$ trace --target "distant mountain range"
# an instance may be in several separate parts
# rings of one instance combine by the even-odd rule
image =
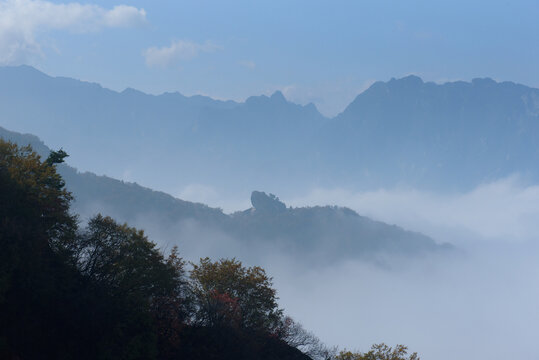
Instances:
[[[326,159],[347,159],[359,164],[385,183],[390,179],[413,185],[443,189],[468,189],[483,182],[495,180],[517,172],[534,180],[539,180],[539,168],[535,165],[539,159],[539,90],[508,82],[499,83],[489,79],[475,79],[470,83],[460,81],[439,85],[432,83],[424,83],[419,77],[409,76],[402,79],[376,83],[356,98],[331,124],[326,125],[327,143],[336,151],[326,151],[333,156]],[[341,170],[344,176],[350,170]]]
[[[82,215],[82,221],[99,212],[135,226],[143,228],[150,226],[150,231],[164,236],[156,240],[164,247],[180,243],[181,250],[204,246],[205,241],[231,241],[244,250],[243,255],[247,256],[269,250],[282,251],[304,260],[321,259],[328,261],[347,259],[370,258],[377,254],[418,255],[427,252],[437,252],[452,249],[448,244],[439,244],[423,234],[407,231],[393,225],[384,224],[359,215],[350,209],[332,206],[300,208],[288,207],[273,195],[255,191],[251,195],[252,208],[228,215],[217,209],[201,204],[180,200],[162,192],[154,191],[141,186],[86,172],[82,173],[63,163],[58,169],[66,181],[67,187],[75,195],[74,211]],[[44,158],[51,151],[36,136],[16,133],[0,128],[0,138],[23,145],[30,145]]]
[[[54,148],[62,147],[68,151],[75,166],[118,178],[131,179],[154,188],[175,192],[188,184],[203,184],[218,187],[232,193],[244,193],[246,188],[270,189],[286,196],[317,186],[362,189],[401,185],[440,190],[468,190],[481,183],[504,177],[517,172],[533,181],[539,180],[539,90],[508,82],[496,82],[490,79],[475,79],[471,82],[427,83],[415,76],[375,83],[360,95],[340,114],[331,120],[322,116],[312,104],[302,106],[288,102],[280,92],[267,96],[250,97],[245,102],[221,101],[201,96],[186,97],[178,93],[167,93],[154,97],[129,88],[120,93],[105,89],[98,85],[71,79],[50,77],[28,66],[0,68],[0,125],[15,131],[36,133]]]

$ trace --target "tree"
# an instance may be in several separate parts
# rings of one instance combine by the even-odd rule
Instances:
[[[125,296],[136,297],[149,302],[157,297],[169,294],[175,291],[178,278],[182,277],[182,268],[176,263],[168,263],[156,247],[156,244],[148,240],[143,231],[120,224],[111,218],[98,215],[90,220],[87,228],[78,241],[76,252],[76,257],[79,269],[82,274],[110,291]]]
[[[5,350],[0,349],[0,357],[17,356],[24,354],[26,358],[51,357],[60,353],[70,353],[68,342],[53,342],[54,337],[67,336],[77,332],[71,311],[75,306],[77,275],[73,268],[66,264],[67,253],[61,250],[66,249],[74,242],[77,226],[76,217],[69,213],[71,194],[65,189],[63,180],[56,172],[56,166],[63,158],[52,153],[48,160],[42,162],[40,157],[29,147],[22,147],[0,140],[0,344],[4,344]]]
[[[396,345],[395,348],[390,347],[383,343],[380,344],[376,344],[372,346],[370,351],[366,353],[355,353],[348,351],[342,351],[337,355],[336,360],[421,360],[415,352],[409,355],[408,354],[408,348],[403,345]]]
[[[179,255],[178,247],[174,246],[166,261],[167,266],[173,270],[174,282],[175,286],[163,295],[155,297],[151,304],[151,312],[156,328],[158,340],[158,346],[161,359],[171,359],[176,358],[175,354],[181,345],[181,341],[182,333],[186,326],[186,321],[192,311],[192,303],[190,299],[189,285],[185,275],[185,262]]]
[[[76,217],[69,213],[69,208],[72,196],[65,188],[65,183],[56,171],[56,164],[60,163],[67,155],[64,151],[52,152],[46,161],[42,162],[40,157],[29,146],[20,148],[16,145],[0,139],[0,177],[2,181],[0,214],[3,222],[0,238],[6,240],[8,236],[7,231],[34,232],[33,240],[37,237],[46,238],[50,245],[55,247],[72,242],[77,226]]]
[[[194,264],[190,274],[192,290],[196,307],[195,322],[207,326],[238,326],[243,328],[267,331],[271,331],[277,326],[282,315],[282,310],[278,309],[276,290],[272,288],[272,279],[266,275],[265,271],[259,267],[245,267],[235,259],[222,259],[213,263],[208,257],[200,260],[199,264]]]
[[[287,316],[282,318],[279,326],[276,330],[274,334],[290,346],[296,348],[314,360],[328,360],[333,358],[336,353],[336,348],[332,348],[328,347],[321,342],[321,340],[312,333],[303,328],[301,324],[295,321],[291,317]]]
[[[185,278],[184,263],[178,255],[177,248],[173,250],[167,259],[146,236],[143,231],[130,227],[126,224],[120,224],[111,218],[98,215],[89,221],[87,228],[80,236],[75,250],[77,266],[80,272],[98,291],[102,292],[106,300],[102,305],[110,313],[110,318],[104,320],[112,330],[112,338],[117,339],[114,344],[105,344],[109,347],[118,345],[118,350],[113,357],[119,357],[126,353],[136,353],[135,358],[151,358],[157,350],[157,346],[167,347],[175,341],[187,314],[185,297],[187,284]]]
[[[69,208],[72,197],[56,170],[56,164],[61,163],[67,155],[64,151],[54,152],[44,161],[28,147],[20,147],[0,140],[0,261],[0,358],[79,358],[83,359],[104,358],[139,359],[153,358],[156,354],[158,319],[165,316],[172,321],[172,313],[182,321],[185,317],[181,305],[165,315],[163,309],[165,303],[177,305],[181,299],[180,291],[185,280],[182,261],[176,254],[166,259],[145,236],[143,232],[115,223],[112,219],[99,216],[91,220],[88,229],[78,232],[77,217],[70,214]]]

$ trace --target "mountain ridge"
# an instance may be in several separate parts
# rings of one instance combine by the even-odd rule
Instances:
[[[229,193],[239,194],[246,188],[271,188],[288,197],[307,187],[341,187],[363,190],[400,185],[431,190],[468,191],[483,183],[518,174],[533,181],[539,181],[539,170],[533,165],[539,161],[539,90],[510,82],[497,82],[488,78],[478,78],[468,82],[458,81],[439,84],[424,81],[415,75],[375,83],[359,95],[335,118],[326,118],[319,113],[313,104],[299,105],[287,100],[281,92],[247,98],[245,102],[222,101],[200,96],[186,97],[178,93],[148,95],[136,90],[112,91],[95,84],[50,77],[30,67],[12,68],[0,68],[0,125],[21,132],[39,134],[50,146],[69,148],[72,163],[79,168],[114,177],[135,179],[140,183],[173,193],[192,184],[202,184],[217,187]]]
[[[105,176],[100,176],[87,172],[82,173],[65,164],[60,164],[58,170],[65,180],[67,189],[73,193],[75,198],[72,208],[85,220],[99,212],[112,216],[121,222],[127,222],[132,226],[144,228],[148,221],[158,228],[179,238],[174,240],[190,247],[202,241],[202,235],[210,230],[215,234],[220,233],[243,244],[241,248],[260,252],[268,244],[279,249],[283,249],[306,260],[323,255],[324,262],[333,261],[344,258],[359,258],[368,259],[378,253],[398,254],[406,256],[416,256],[423,253],[452,250],[452,245],[438,244],[432,239],[420,233],[409,231],[364,217],[350,209],[336,206],[288,207],[274,195],[253,191],[251,198],[252,208],[227,215],[219,209],[202,204],[181,200],[162,192],[152,190],[133,183],[128,183]],[[32,145],[42,157],[48,156],[48,149],[38,137],[16,133],[0,127],[0,138],[23,145]],[[197,231],[186,235],[177,230],[186,227],[192,229]],[[168,243],[160,243],[166,247]]]

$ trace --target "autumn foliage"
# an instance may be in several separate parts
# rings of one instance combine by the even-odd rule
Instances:
[[[244,267],[241,262],[234,259],[222,259],[213,263],[208,257],[200,260],[200,264],[192,264],[193,268],[190,274],[192,289],[196,306],[195,321],[200,324],[208,326],[233,326],[257,330],[271,331],[277,324],[282,314],[282,310],[278,309],[276,291],[272,287],[271,278],[267,276],[264,270],[259,267]]]

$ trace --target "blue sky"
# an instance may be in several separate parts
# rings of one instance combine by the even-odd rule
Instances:
[[[64,1],[0,0],[0,65],[30,64],[51,75],[67,76],[99,83],[116,91],[131,87],[152,93],[178,91],[186,95],[205,94],[216,98],[242,100],[251,95],[266,94],[281,90],[289,100],[304,104],[313,101],[325,115],[336,115],[359,93],[374,81],[416,74],[429,81],[466,80],[487,76],[499,80],[510,80],[539,88],[539,1],[314,1],[262,1],[157,0],[147,1],[83,1],[76,3]]]

